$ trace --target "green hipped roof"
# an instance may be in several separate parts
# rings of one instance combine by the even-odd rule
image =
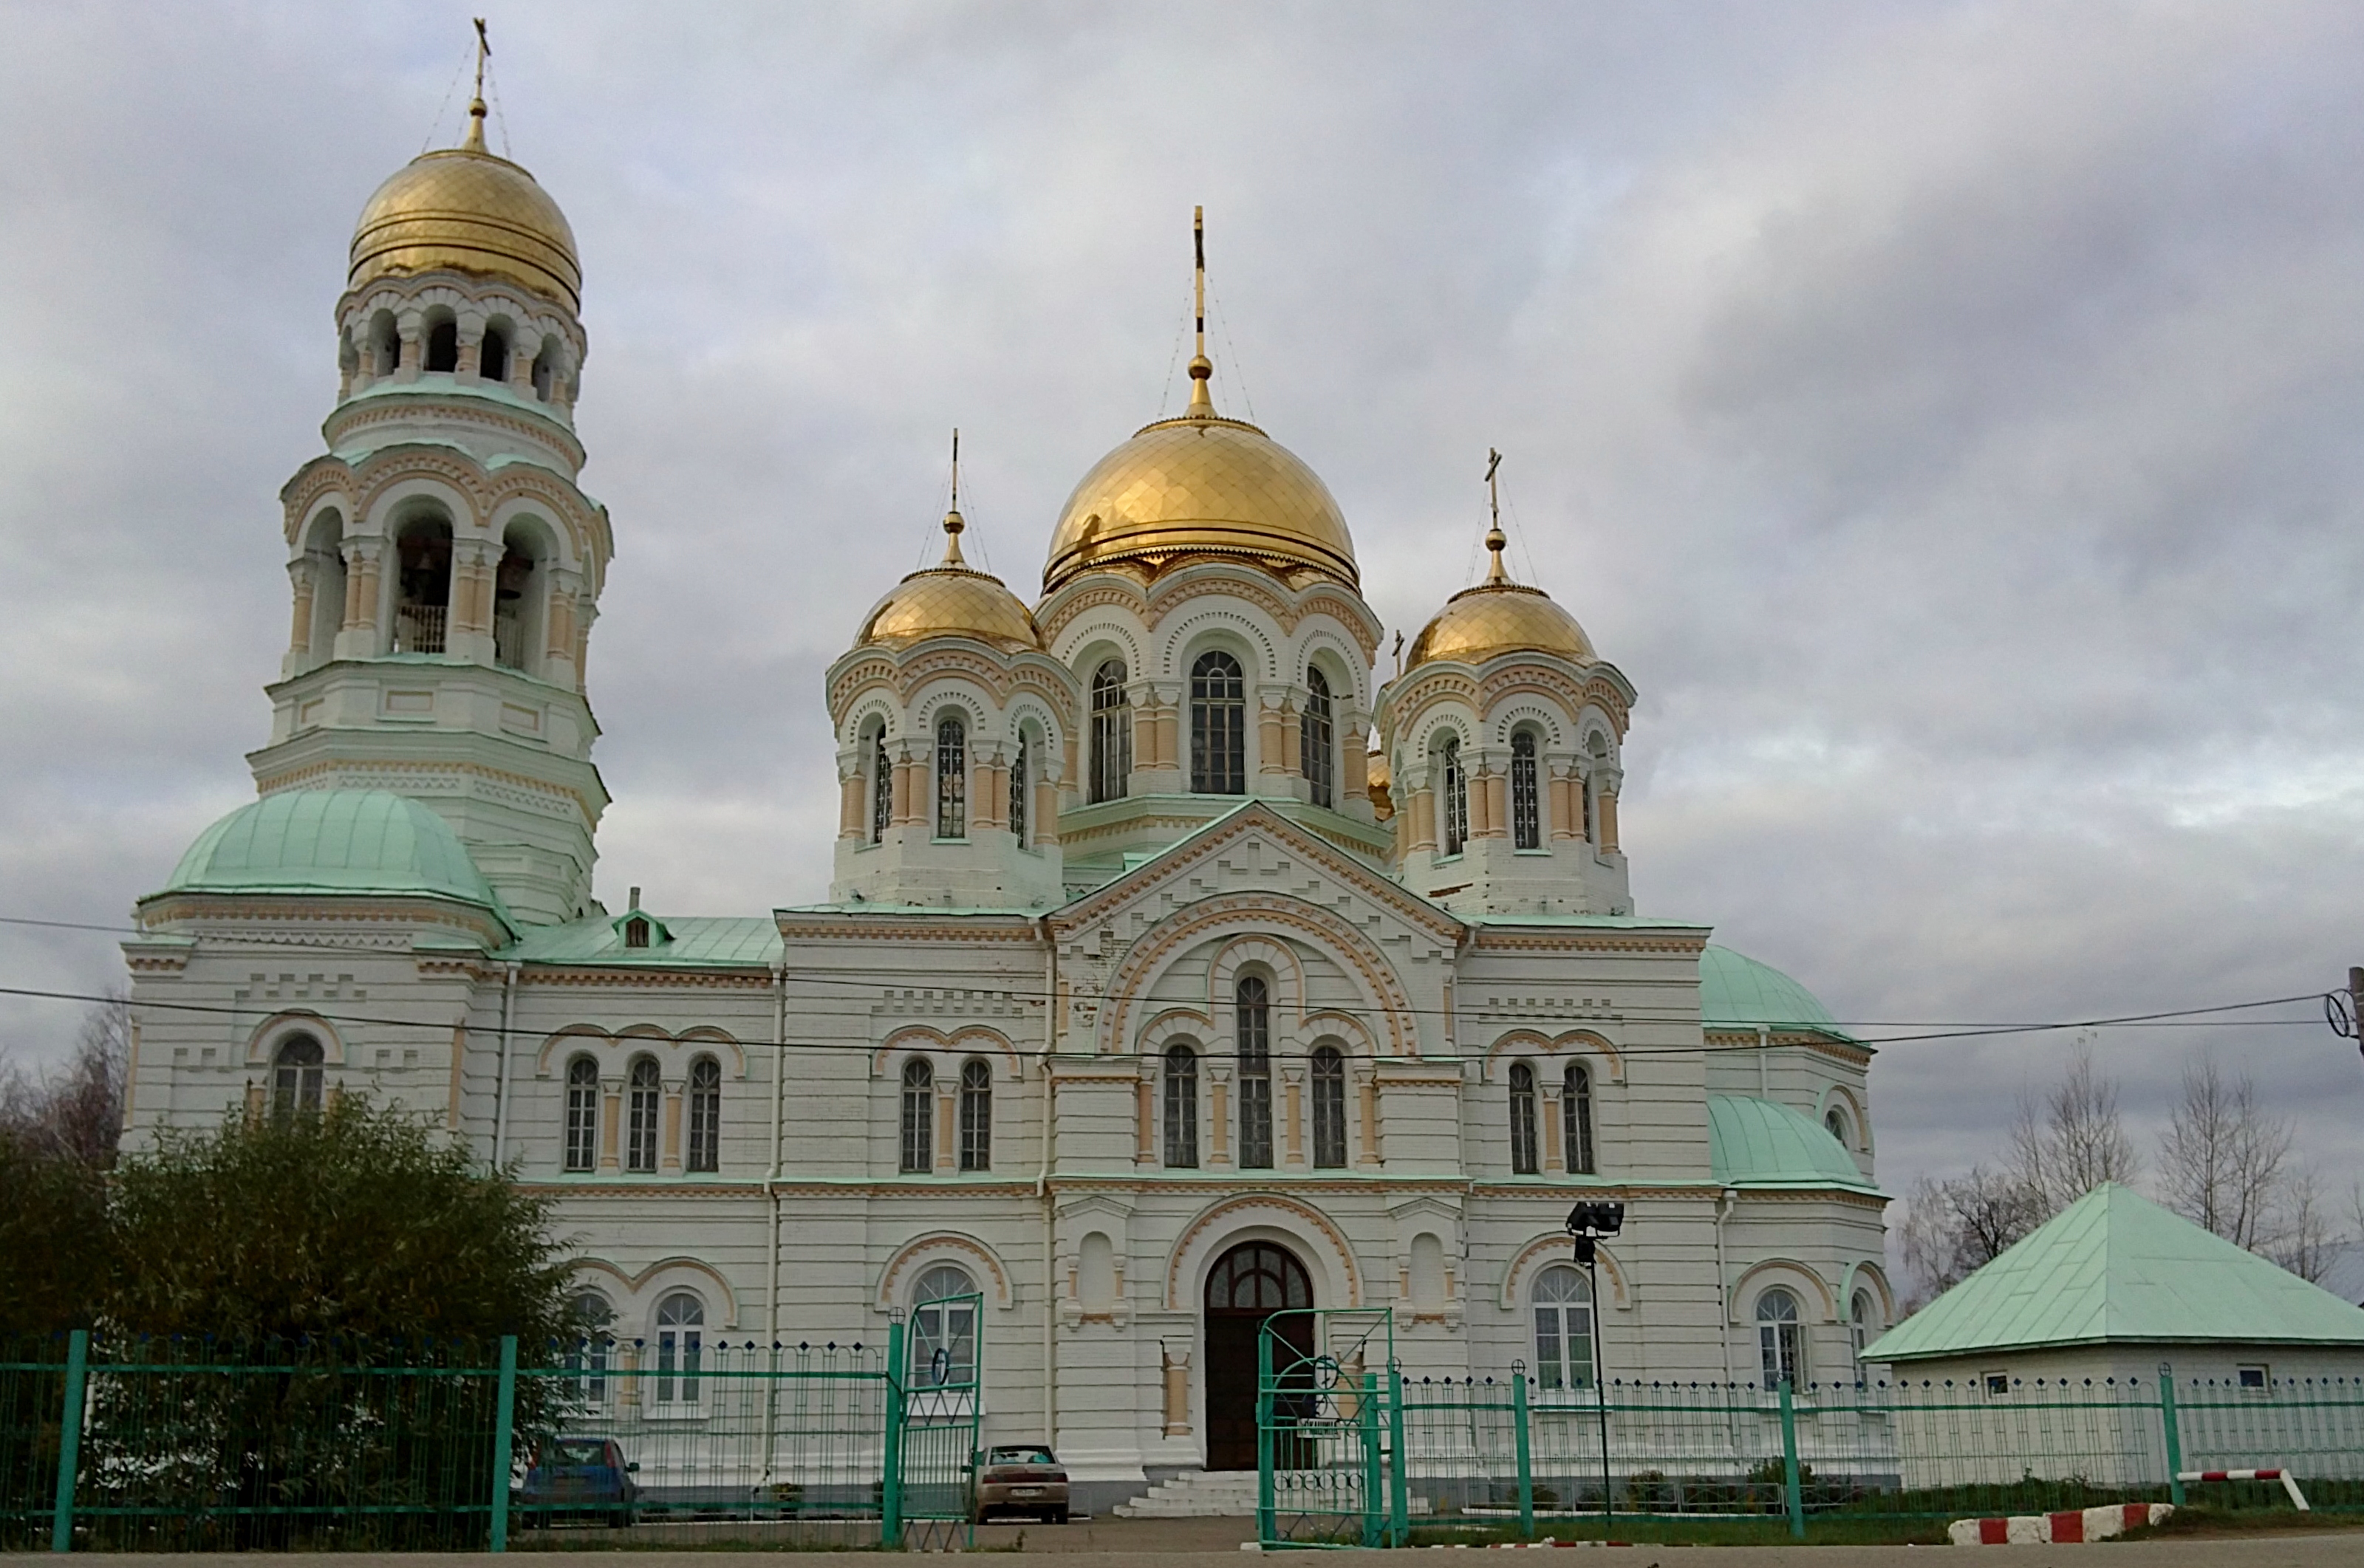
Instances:
[[[1760,1024],[1776,1030],[1817,1032],[1841,1040],[1852,1039],[1837,1027],[1830,1012],[1810,991],[1784,973],[1720,945],[1708,944],[1701,954],[1701,1017],[1703,1028],[1755,1030]]]
[[[1726,1186],[1842,1188],[1869,1193],[1878,1192],[1842,1144],[1824,1128],[1791,1107],[1752,1096],[1711,1095],[1708,1099],[1712,1175]]]
[[[514,930],[516,925],[449,825],[430,808],[408,797],[384,791],[299,790],[271,795],[238,809],[206,829],[184,854],[162,892],[231,894],[399,894],[452,898],[492,912]]]
[[[2364,1345],[2364,1312],[2266,1260],[2207,1231],[2117,1183],[2100,1185],[1866,1349],[1864,1360],[1899,1362],[2037,1347],[2203,1340]]]

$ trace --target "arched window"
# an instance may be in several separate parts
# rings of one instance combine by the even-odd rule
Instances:
[[[1543,828],[1535,734],[1531,730],[1522,730],[1511,737],[1510,785],[1515,849],[1534,850],[1542,848]]]
[[[1235,990],[1238,1062],[1237,1070],[1239,1113],[1239,1166],[1243,1169],[1262,1169],[1273,1166],[1272,1103],[1268,986],[1263,978],[1253,974],[1240,976]]]
[[[1234,795],[1245,794],[1244,684],[1241,665],[1229,654],[1219,651],[1201,654],[1194,662],[1191,680],[1192,788],[1193,793]]]
[[[1344,1168],[1347,1162],[1345,1072],[1344,1055],[1337,1048],[1324,1045],[1316,1049],[1311,1059],[1311,1116],[1314,1166],[1318,1168]]]
[[[652,930],[651,922],[644,917],[635,915],[625,921],[623,931],[624,944],[627,949],[647,949],[651,944]]]
[[[701,1056],[692,1062],[688,1077],[688,1133],[686,1167],[690,1172],[713,1173],[719,1170],[722,1073],[719,1062],[712,1056]]]
[[[480,348],[479,374],[484,381],[502,383],[507,379],[509,365],[509,340],[507,333],[500,327],[490,327],[485,332]]]
[[[272,1081],[271,1109],[275,1116],[286,1117],[300,1113],[318,1113],[323,1105],[324,1051],[318,1040],[311,1036],[298,1034],[286,1039],[274,1051]]]
[[[1537,1131],[1536,1088],[1533,1070],[1522,1062],[1511,1066],[1509,1081],[1510,1131],[1512,1172],[1521,1174],[1537,1174],[1540,1171]]]
[[[1028,820],[1030,762],[1028,738],[1021,733],[1009,775],[1008,810],[1009,828],[1020,849],[1028,846]]]
[[[396,540],[396,598],[392,651],[398,653],[442,653],[445,649],[452,581],[452,533],[450,523],[438,516],[413,518],[402,527]]]
[[[1334,727],[1332,695],[1327,678],[1318,667],[1309,667],[1307,675],[1308,695],[1301,719],[1301,752],[1311,804],[1325,807],[1334,807]]]
[[[893,780],[882,728],[875,737],[871,762],[871,819],[870,839],[873,843],[880,842],[889,823]]]
[[[1177,1044],[1168,1048],[1164,1055],[1163,1089],[1164,1128],[1164,1164],[1170,1168],[1196,1168],[1199,1164],[1197,1080],[1197,1057],[1188,1045]]]
[[[951,1264],[939,1264],[927,1269],[918,1280],[911,1316],[911,1360],[909,1375],[916,1386],[933,1388],[973,1386],[976,1381],[977,1311],[981,1301],[976,1284],[965,1271]]]
[[[656,1401],[660,1404],[697,1404],[699,1399],[699,1374],[702,1353],[703,1306],[697,1297],[686,1292],[677,1292],[664,1297],[659,1305],[656,1318],[657,1358]]]
[[[1467,799],[1458,737],[1447,735],[1437,749],[1439,827],[1444,856],[1458,855],[1463,851],[1467,835]]]
[[[937,796],[935,837],[957,840],[965,837],[965,814],[967,796],[967,776],[965,726],[959,718],[947,717],[940,721],[936,732],[935,764]]]
[[[606,1297],[597,1291],[586,1291],[577,1295],[569,1305],[576,1338],[565,1359],[566,1369],[580,1374],[575,1385],[579,1396],[593,1406],[604,1404],[608,1392],[608,1378],[613,1350],[613,1308]]]
[[[519,539],[508,539],[496,572],[494,616],[495,658],[498,667],[530,672],[532,650],[539,631],[540,563],[532,550]]]
[[[992,1095],[990,1064],[984,1060],[971,1060],[964,1064],[960,1079],[958,1169],[968,1173],[990,1170],[992,1134]]]
[[[1879,1316],[1877,1305],[1870,1292],[1858,1290],[1851,1299],[1849,1319],[1850,1355],[1853,1377],[1859,1385],[1867,1379],[1868,1372],[1863,1361],[1863,1351],[1879,1332]]]
[[[926,1059],[914,1058],[903,1069],[900,1106],[899,1169],[908,1173],[931,1171],[934,1162],[932,1138],[935,1098],[931,1067]]]
[[[563,1168],[569,1172],[590,1172],[597,1167],[600,1088],[597,1064],[591,1056],[578,1055],[569,1062],[566,1073],[563,1150]]]
[[[632,1172],[652,1173],[657,1169],[661,1085],[659,1066],[653,1059],[643,1057],[632,1062],[628,1080],[627,1149],[626,1168]]]
[[[551,399],[556,376],[556,361],[554,349],[545,346],[538,354],[531,366],[530,378],[537,399],[547,404]]]
[[[1562,1101],[1564,1143],[1568,1171],[1572,1173],[1596,1174],[1591,1089],[1589,1072],[1582,1063],[1571,1063],[1566,1071]]]
[[[429,328],[424,369],[430,373],[454,373],[458,367],[458,329],[455,320],[443,319],[435,322]]]
[[[1796,1297],[1785,1289],[1778,1287],[1767,1290],[1757,1300],[1755,1316],[1758,1330],[1763,1384],[1767,1389],[1774,1389],[1786,1380],[1794,1390],[1803,1386],[1803,1344],[1800,1309]]]
[[[1090,798],[1094,803],[1124,797],[1132,765],[1132,717],[1126,686],[1127,670],[1121,660],[1109,660],[1100,664],[1092,676],[1090,697]]]
[[[1530,1292],[1533,1318],[1534,1362],[1539,1387],[1546,1390],[1586,1389],[1594,1385],[1593,1315],[1589,1292],[1584,1275],[1572,1265],[1556,1264],[1539,1271]]]
[[[381,312],[372,328],[372,352],[374,374],[381,377],[391,375],[400,367],[401,341],[396,322],[390,314]]]
[[[1827,1108],[1823,1120],[1826,1130],[1844,1147],[1853,1148],[1848,1119],[1843,1108],[1834,1103]]]

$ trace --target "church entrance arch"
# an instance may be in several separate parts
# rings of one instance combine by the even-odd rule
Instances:
[[[1206,1464],[1210,1471],[1252,1470],[1257,1467],[1256,1412],[1259,1333],[1274,1313],[1313,1307],[1310,1279],[1300,1261],[1275,1242],[1257,1240],[1236,1245],[1222,1254],[1210,1273],[1203,1299],[1208,1448]],[[1297,1315],[1280,1318],[1275,1332],[1303,1356],[1313,1351],[1313,1320],[1310,1316]]]

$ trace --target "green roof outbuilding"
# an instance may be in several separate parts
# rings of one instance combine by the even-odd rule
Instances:
[[[2364,1311],[2119,1184],[2111,1182],[2096,1188],[1865,1349],[1863,1361],[1895,1363],[1999,1351],[2127,1343],[2220,1342],[2364,1348]]]

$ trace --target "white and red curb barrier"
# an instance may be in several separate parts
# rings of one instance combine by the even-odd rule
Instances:
[[[2252,1469],[2179,1473],[2177,1479],[2181,1483],[2243,1481],[2280,1481],[2298,1511],[2312,1511],[2291,1472],[2282,1468]]]
[[[1948,1527],[1949,1539],[1954,1545],[2064,1544],[2091,1542],[2113,1537],[2129,1529],[2161,1523],[2174,1512],[2172,1505],[2135,1503],[2037,1515],[1954,1520]]]

